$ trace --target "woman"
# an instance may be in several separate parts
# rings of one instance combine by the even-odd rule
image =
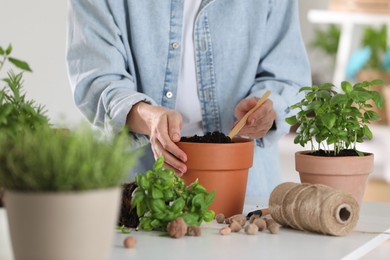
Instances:
[[[186,154],[175,145],[182,135],[202,135],[207,132],[219,131],[227,134],[236,121],[255,105],[256,101],[267,90],[271,91],[270,98],[254,113],[249,117],[246,124],[239,134],[256,139],[254,162],[249,174],[246,202],[260,206],[267,203],[269,194],[280,181],[277,141],[290,130],[284,120],[290,113],[289,106],[298,101],[297,91],[301,86],[310,84],[310,71],[299,27],[297,0],[142,0],[71,0],[69,13],[67,58],[69,74],[76,104],[93,125],[113,135],[126,126],[139,145],[147,145],[137,171],[142,172],[152,167],[155,157],[164,155],[166,167],[172,167],[180,176],[186,172]]]

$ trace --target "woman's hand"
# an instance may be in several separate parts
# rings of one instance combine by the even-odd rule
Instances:
[[[276,118],[276,113],[273,108],[273,104],[271,100],[267,99],[262,105],[249,116],[245,125],[239,132],[238,134],[243,136],[247,136],[251,138],[261,138],[265,136],[272,126],[274,121]],[[247,99],[244,99],[239,102],[235,108],[234,114],[237,119],[233,126],[252,108],[257,104],[258,98],[251,98]]]
[[[174,143],[180,141],[181,136],[182,120],[181,114],[176,111],[160,106],[153,106],[143,102],[139,102],[133,106],[127,117],[127,125],[130,131],[143,134],[149,135],[151,146],[155,159],[156,159],[160,156],[164,156],[165,166],[167,168],[171,168],[176,171],[179,176],[186,172],[187,169],[184,163],[187,159],[186,154]]]

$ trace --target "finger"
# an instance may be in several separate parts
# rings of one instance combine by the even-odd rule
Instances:
[[[268,99],[257,109],[249,116],[247,121],[249,125],[252,125],[256,122],[261,121],[267,120],[265,121],[271,120],[275,120],[276,116],[276,114],[273,108],[273,104],[271,100]]]
[[[169,135],[172,141],[175,142],[179,142],[181,137],[182,119],[181,115],[178,113],[174,113],[174,114],[168,117],[168,127]]]
[[[184,162],[171,153],[160,143],[158,139],[156,139],[152,145],[152,149],[155,158],[159,158],[157,157],[162,156],[164,157],[164,162],[171,166],[171,168],[175,170],[177,172],[184,173],[188,170]],[[184,155],[186,157],[185,153],[182,151],[175,145]]]
[[[256,105],[258,99],[256,98],[251,98],[247,99],[244,99],[239,102],[235,108],[234,113],[234,114],[237,119],[241,119],[248,111]]]
[[[166,163],[164,163],[164,168],[166,169],[168,168],[173,170],[174,172],[175,170],[176,175],[180,177],[181,177],[185,174],[181,172],[177,169],[176,169],[172,166]]]

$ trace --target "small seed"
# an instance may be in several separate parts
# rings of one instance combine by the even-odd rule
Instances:
[[[219,230],[219,233],[222,235],[227,235],[231,233],[231,231],[230,227],[226,226],[222,228]]]
[[[128,236],[124,239],[124,243],[123,243],[125,248],[134,248],[137,242],[136,238],[132,236]]]
[[[254,235],[258,232],[258,228],[257,225],[253,224],[250,224],[245,227],[245,232],[249,235]]]

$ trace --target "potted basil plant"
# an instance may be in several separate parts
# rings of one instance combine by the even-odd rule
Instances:
[[[372,173],[374,156],[375,155],[357,150],[357,144],[373,138],[369,125],[372,121],[380,119],[379,115],[374,111],[370,102],[374,102],[379,109],[383,107],[384,99],[380,93],[371,89],[372,87],[383,83],[379,79],[369,82],[361,82],[354,84],[346,81],[341,83],[341,87],[337,87],[332,84],[326,84],[303,87],[298,91],[306,93],[304,98],[290,108],[298,110],[297,114],[285,120],[291,125],[299,124],[294,142],[303,146],[310,144],[312,150],[297,152],[295,156],[296,169],[300,175],[301,182],[324,184],[350,193],[361,203],[369,173]]]

